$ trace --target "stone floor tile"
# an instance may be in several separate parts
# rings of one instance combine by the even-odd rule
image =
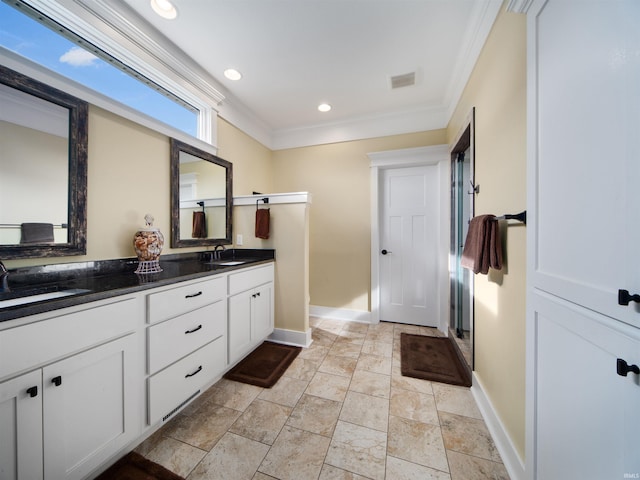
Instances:
[[[360,344],[349,342],[340,342],[336,341],[332,346],[329,352],[329,355],[350,357],[356,359],[359,357],[361,351],[362,345]]]
[[[290,407],[294,407],[297,402],[304,392],[308,385],[307,381],[297,379],[289,377],[282,376],[273,387],[264,389],[257,398]]]
[[[292,412],[287,422],[289,426],[329,437],[333,434],[334,429],[341,411],[342,403],[340,402],[319,397],[305,394],[301,398]]]
[[[438,413],[433,395],[426,394],[408,390],[391,388],[390,401],[390,415],[405,418],[435,425],[439,425]]]
[[[228,431],[271,446],[289,417],[292,408],[267,401],[256,399],[235,422]]]
[[[209,397],[208,401],[226,407],[241,411],[244,411],[257,396],[261,393],[263,389],[259,387],[229,380],[223,378],[212,387],[213,390]]]
[[[451,473],[451,480],[509,480],[509,476],[503,464],[464,454],[453,451],[447,451]]]
[[[391,375],[392,360],[393,359],[389,358],[361,353],[358,359],[356,369],[359,370],[363,370],[387,375]]]
[[[318,371],[326,373],[348,377],[351,377],[355,369],[359,359],[342,356],[336,356],[328,354],[318,369]]]
[[[309,382],[312,379],[320,365],[322,361],[315,361],[302,358],[298,356],[287,369],[283,375],[287,377],[295,378]]]
[[[349,391],[346,397],[340,413],[340,420],[362,426],[381,431],[386,432],[388,427],[389,409],[389,400],[384,398],[375,397],[352,391]]]
[[[447,459],[440,427],[394,416],[390,416],[388,438],[388,455],[435,469],[447,472],[449,471]]]
[[[400,459],[392,456],[387,456],[386,471],[386,480],[451,480],[451,476],[447,473]]]
[[[325,463],[375,480],[383,480],[385,473],[386,450],[387,444],[387,435],[383,432],[344,422],[339,420],[326,456]]]
[[[433,395],[432,383],[430,381],[411,377],[402,376],[400,367],[392,367],[392,379],[391,384],[392,388],[396,388],[413,391]]]
[[[146,456],[146,458],[164,467],[181,476],[186,477],[202,459],[207,453],[207,451],[197,448],[172,438],[165,437]]]
[[[330,438],[287,426],[285,426],[264,459],[258,470],[263,473],[270,475],[282,480],[315,479],[319,476],[330,441]]]
[[[439,414],[444,444],[447,450],[453,450],[457,452],[471,455],[496,462],[501,462],[501,458],[486,426],[484,421],[460,415],[451,414],[446,412],[440,412]]]
[[[368,340],[365,340],[363,344],[361,352],[362,354],[375,355],[384,357],[391,358],[392,356],[393,345],[389,343],[385,343]]]
[[[433,390],[438,410],[479,419],[483,418],[478,408],[474,398],[469,388],[433,382]]]
[[[319,372],[318,371],[309,384],[305,392],[306,394],[313,395],[335,401],[343,401],[350,383],[350,378],[340,376]]]
[[[200,409],[196,415],[190,416],[180,415],[172,421],[166,432],[166,435],[193,446],[209,451],[231,426],[241,414],[240,411],[216,405],[212,407]]]
[[[189,476],[187,480],[215,480],[248,479],[253,477],[269,449],[268,445],[231,433],[226,433]]]
[[[390,384],[391,376],[360,370],[356,370],[353,375],[349,389],[350,390],[369,395],[385,398],[389,398],[390,392]]]
[[[331,465],[324,464],[319,478],[318,480],[367,480],[367,478],[345,470],[340,469]]]

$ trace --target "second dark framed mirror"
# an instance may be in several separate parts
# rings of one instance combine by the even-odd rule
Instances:
[[[232,163],[210,153],[173,138],[170,141],[171,186],[171,248],[202,246],[210,246],[232,243]]]

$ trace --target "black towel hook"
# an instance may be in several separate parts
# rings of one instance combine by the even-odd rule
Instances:
[[[269,202],[269,198],[267,197],[263,197],[265,198],[257,199],[256,202],[256,210],[258,209],[258,205],[261,200],[264,204],[268,204]]]

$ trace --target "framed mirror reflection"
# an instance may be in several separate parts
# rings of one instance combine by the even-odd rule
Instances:
[[[172,138],[170,142],[171,184],[171,248],[199,246],[209,246],[232,243],[232,164],[210,153],[188,144]]]
[[[0,65],[0,169],[0,259],[79,255],[86,254],[86,201],[87,177],[88,103],[6,67]]]

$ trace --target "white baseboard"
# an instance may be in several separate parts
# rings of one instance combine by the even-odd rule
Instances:
[[[268,338],[271,341],[283,344],[304,347],[310,347],[312,340],[312,333],[310,327],[306,332],[302,332],[276,328]]]
[[[511,480],[525,480],[525,468],[523,463],[502,423],[496,413],[491,402],[487,396],[478,377],[473,373],[473,377],[471,391],[499,452],[503,462]]]
[[[309,315],[312,316],[322,318],[327,318],[350,321],[365,323],[371,323],[371,312],[367,311],[328,307],[309,305]]]

